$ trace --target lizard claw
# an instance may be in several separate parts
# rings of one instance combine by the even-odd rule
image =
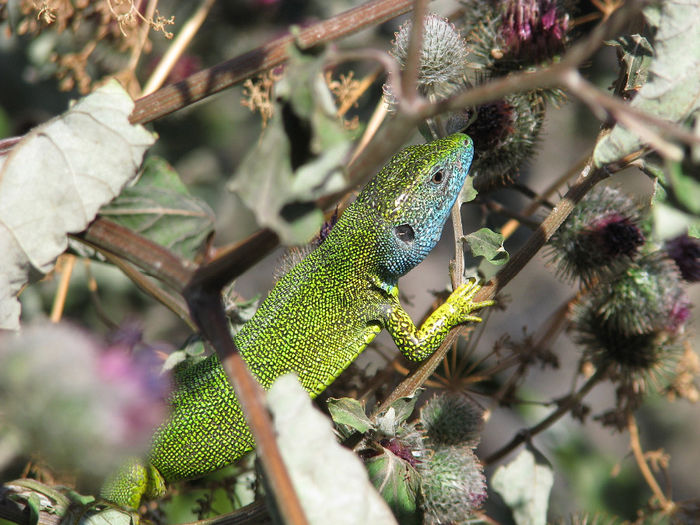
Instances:
[[[471,300],[482,287],[479,283],[478,279],[471,279],[458,287],[451,295],[448,301],[455,306],[460,314],[460,323],[470,322],[482,322],[481,318],[474,315],[470,315],[471,312],[495,304],[495,300],[488,300],[477,302]]]

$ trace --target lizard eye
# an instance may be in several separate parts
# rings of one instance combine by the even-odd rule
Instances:
[[[444,178],[444,174],[442,170],[438,170],[432,175],[431,182],[437,185],[441,184],[443,182]]]
[[[394,229],[397,236],[400,240],[407,244],[409,244],[413,242],[415,236],[415,232],[411,226],[407,224],[403,224],[395,227]]]

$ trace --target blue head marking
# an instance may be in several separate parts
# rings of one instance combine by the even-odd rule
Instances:
[[[359,195],[356,202],[369,208],[369,212],[377,218],[379,231],[377,248],[380,254],[382,269],[389,278],[396,279],[406,273],[422,261],[438,242],[445,222],[467,176],[473,155],[473,142],[467,135],[458,133],[430,143],[406,148],[393,157],[389,162]]]

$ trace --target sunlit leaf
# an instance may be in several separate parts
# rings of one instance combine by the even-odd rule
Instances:
[[[544,525],[546,520],[549,496],[553,483],[553,473],[551,466],[542,461],[537,461],[535,455],[530,450],[524,449],[515,460],[504,466],[499,467],[494,473],[491,484],[492,489],[499,493],[512,512],[515,522],[519,525]]]
[[[483,256],[489,262],[495,265],[501,265],[506,263],[509,259],[509,255],[503,246],[504,239],[502,235],[493,231],[488,228],[481,228],[481,229],[464,237],[465,242],[469,245],[472,253],[475,257]]]
[[[56,259],[67,247],[67,233],[82,231],[93,220],[99,208],[119,194],[124,186],[136,174],[144,153],[154,141],[154,136],[139,125],[133,125],[127,120],[133,108],[133,101],[117,83],[113,81],[80,100],[66,113],[30,131],[7,157],[0,157],[0,266],[3,270],[0,274],[0,328],[15,329],[19,326],[20,306],[16,296],[34,272],[46,273],[51,269]]]
[[[335,438],[330,421],[312,406],[308,393],[303,390],[295,376],[290,374],[277,379],[268,394],[268,403],[273,415],[281,453],[309,523],[323,525],[331,523],[352,525],[375,524],[396,525],[396,521],[386,504],[374,488],[361,461],[352,452],[338,444]]]
[[[655,55],[650,64],[648,81],[639,91],[631,103],[632,107],[672,122],[681,123],[700,106],[700,26],[697,22],[700,18],[700,4],[695,2],[668,1],[646,7],[644,11],[649,24],[656,29],[653,45]],[[595,166],[603,166],[617,161],[642,147],[642,140],[634,131],[617,124],[610,133],[597,144],[594,153]],[[637,50],[644,55],[648,52],[641,47]]]

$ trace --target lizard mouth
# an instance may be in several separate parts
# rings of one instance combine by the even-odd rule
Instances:
[[[395,234],[401,241],[408,245],[414,241],[415,235],[414,229],[408,224],[403,224],[394,227]]]

